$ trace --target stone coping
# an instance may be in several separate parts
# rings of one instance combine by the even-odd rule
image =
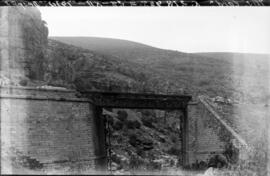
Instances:
[[[78,97],[75,95],[79,94],[77,91],[68,89],[50,88],[32,87],[28,87],[10,86],[6,87],[0,86],[0,99],[17,99],[34,100],[55,101],[76,102],[87,102],[92,103],[92,101],[87,98],[82,97]],[[40,92],[40,94],[36,93],[33,92]],[[10,89],[13,92],[9,92]],[[18,91],[20,92],[16,92],[16,90]]]
[[[39,100],[43,101],[41,100],[48,101],[57,101],[74,102],[87,102],[91,103],[93,102],[86,98],[72,98],[54,97],[38,96],[33,96],[17,95],[13,95],[1,94],[0,97],[0,99],[18,99],[35,100]]]
[[[80,94],[79,92],[73,89],[67,89],[59,87],[36,87],[18,86],[0,86],[0,98],[3,99],[20,99],[39,100],[44,100],[67,101],[84,102],[88,102],[93,103],[90,99],[81,97],[76,97],[76,94]],[[46,96],[38,95],[20,95],[18,94],[23,94],[24,91],[29,91],[29,92],[33,91],[45,93],[47,92],[50,93],[70,94],[72,96],[70,97],[64,97],[60,95],[57,97],[55,97],[51,95]],[[22,93],[17,94],[19,93],[10,94],[7,92],[1,92],[1,90],[7,91],[10,90],[18,91],[22,91]],[[191,101],[192,102],[188,102],[188,105],[197,105],[198,103],[199,102],[195,102]],[[103,92],[92,92],[95,93],[105,93]],[[130,94],[128,93],[118,93],[121,94]],[[169,95],[168,97],[173,97],[173,95]],[[160,95],[163,96],[167,96],[165,95]],[[110,92],[106,92],[109,93],[110,95]],[[145,94],[148,95],[150,94]]]
[[[76,93],[76,90],[68,89],[64,89],[66,88],[61,89],[56,87],[49,88],[43,87],[45,88],[41,87],[34,87],[18,86],[0,86],[0,90],[3,89],[12,89],[25,90],[29,90],[44,91],[60,92],[71,92]]]

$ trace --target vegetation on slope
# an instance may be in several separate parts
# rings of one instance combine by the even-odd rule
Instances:
[[[48,85],[59,86],[64,86],[70,88],[75,88],[78,90],[98,90],[111,91],[134,92],[143,92],[168,93],[168,84],[165,76],[156,70],[149,68],[143,64],[120,60],[113,56],[104,55],[89,50],[58,42],[53,40],[49,40],[49,43],[47,59],[47,65],[45,79]],[[172,83],[169,87],[174,87],[174,92],[179,92],[179,90],[176,83]]]
[[[144,72],[151,70],[147,76],[147,78],[155,79],[156,82],[163,82],[173,86],[170,88],[172,91],[181,89],[195,96],[201,94],[205,94],[212,97],[219,96],[234,99],[237,101],[246,102],[251,102],[266,101],[269,97],[269,84],[265,84],[265,80],[268,80],[269,70],[269,55],[248,54],[234,53],[200,53],[192,54],[175,51],[160,49],[139,43],[123,40],[89,37],[52,37],[53,39],[87,49],[106,56],[109,58],[114,57],[119,61],[124,62],[128,62],[134,69],[133,64],[138,64],[145,67],[143,70],[135,70],[135,72]]]

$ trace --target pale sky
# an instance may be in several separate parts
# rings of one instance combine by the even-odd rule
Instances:
[[[233,52],[256,53],[270,53],[270,7],[38,7],[42,14],[42,18],[48,23],[49,31],[49,36],[79,36],[102,37],[124,39],[142,43],[161,48],[181,51],[186,52]]]

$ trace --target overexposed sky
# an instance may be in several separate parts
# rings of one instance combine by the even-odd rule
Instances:
[[[49,36],[80,36],[105,37],[130,40],[161,48],[176,50],[186,52],[233,52],[258,53],[270,53],[270,7],[38,7],[42,14],[42,18],[48,23],[49,31]]]

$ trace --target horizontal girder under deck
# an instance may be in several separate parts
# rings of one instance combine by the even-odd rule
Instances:
[[[119,108],[140,109],[184,109],[186,108],[188,103],[191,99],[191,96],[187,95],[175,95],[153,94],[131,93],[108,92],[80,92],[87,98],[91,100],[94,105],[99,106],[110,108]]]

